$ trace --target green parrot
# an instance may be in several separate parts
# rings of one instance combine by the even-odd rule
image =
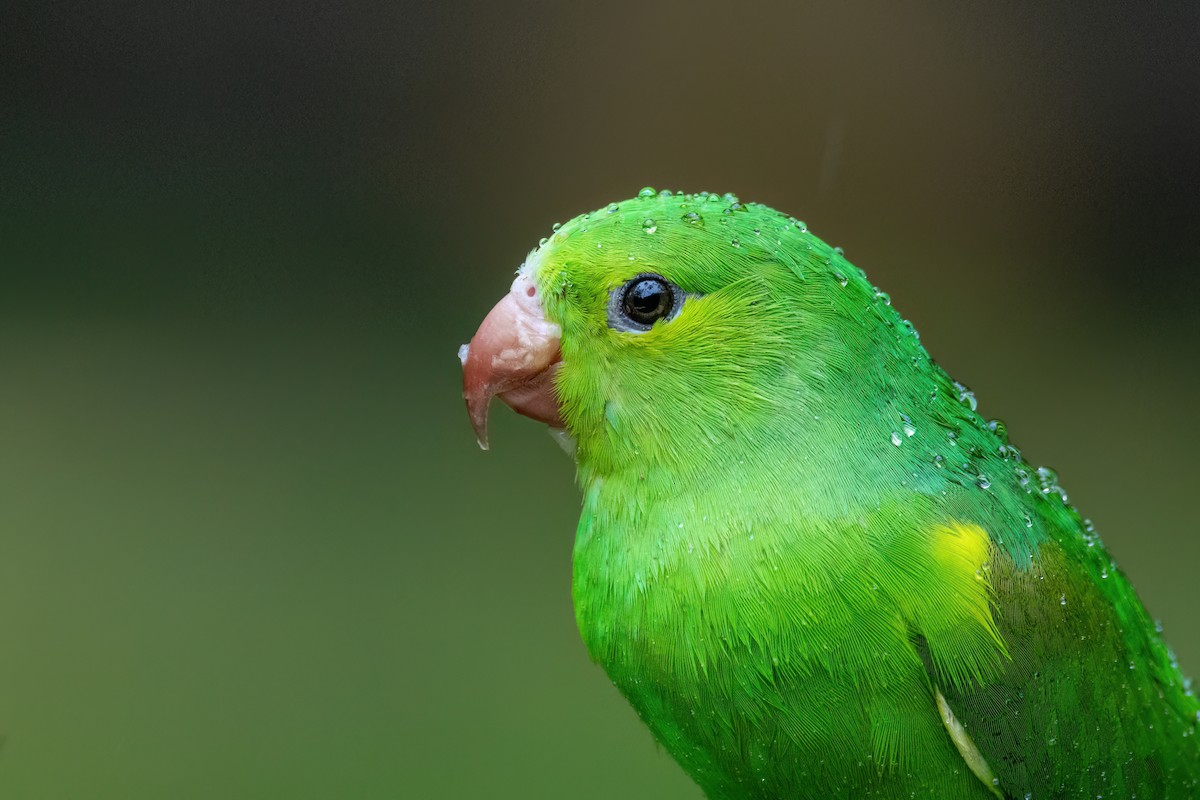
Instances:
[[[524,262],[510,291],[460,351],[468,411],[482,447],[491,397],[558,430],[573,451],[584,502],[574,545],[573,595],[578,626],[587,648],[662,744],[712,800],[799,800],[803,798],[1200,798],[1200,704],[1133,589],[1047,468],[1033,468],[1007,440],[1004,425],[980,417],[973,394],[933,362],[912,327],[854,265],[791,217],[730,195],[644,191],[558,227]]]

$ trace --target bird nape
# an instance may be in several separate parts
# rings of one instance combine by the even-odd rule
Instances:
[[[570,436],[584,501],[574,547],[573,593],[578,626],[586,646],[662,744],[713,800],[829,798],[1189,798],[1200,796],[1199,704],[1136,594],[1048,470],[1030,467],[999,426],[978,416],[973,395],[932,361],[912,327],[858,269],[792,217],[730,195],[645,191],[570,221],[529,254],[510,289],[462,352],[465,399],[481,446],[492,396]]]

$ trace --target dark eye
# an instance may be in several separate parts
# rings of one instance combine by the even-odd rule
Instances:
[[[614,288],[610,293],[608,305],[608,323],[611,328],[625,332],[647,332],[658,320],[670,320],[678,313],[685,299],[691,296],[659,274],[643,273]]]
[[[622,299],[622,309],[627,317],[635,323],[648,326],[670,314],[674,306],[674,299],[671,287],[664,279],[656,276],[643,276],[628,282],[624,287]]]

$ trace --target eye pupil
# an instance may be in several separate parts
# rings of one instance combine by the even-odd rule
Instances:
[[[673,309],[674,299],[670,286],[661,278],[653,277],[645,277],[631,281],[625,290],[622,301],[623,310],[630,319],[642,325],[648,325],[670,314]]]

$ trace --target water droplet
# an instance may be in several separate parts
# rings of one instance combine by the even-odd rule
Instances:
[[[914,425],[911,422],[907,421],[903,424],[902,429],[907,437],[911,437],[915,435],[916,429]]]
[[[976,411],[978,403],[975,394],[963,384],[955,380],[953,384],[958,394],[958,400],[969,407],[972,411]]]
[[[740,245],[740,240],[736,238],[735,238],[731,240],[731,245],[735,248],[740,248],[741,244]]]
[[[552,226],[552,232],[556,232],[562,227],[562,223],[555,222]]]
[[[985,474],[981,474],[977,476],[976,483],[977,486],[982,489],[988,489],[992,486],[990,480]]]
[[[886,305],[891,306],[891,299],[889,294],[874,286],[874,296],[877,301],[881,301]]]
[[[844,249],[839,246],[835,246],[833,249],[834,254],[839,257],[844,257]]]
[[[939,454],[935,454],[933,457],[933,462],[937,468],[943,468],[944,464],[944,460],[943,456]]]
[[[684,221],[690,224],[702,224],[702,217],[696,212],[692,211],[685,214],[682,218]]]
[[[1065,595],[1065,593],[1064,593],[1060,595],[1060,605],[1065,606],[1067,603]]]
[[[673,196],[672,190],[664,189],[659,192],[658,195],[661,198],[669,198]]]
[[[1054,494],[1058,496],[1065,505],[1068,501],[1068,496],[1064,489],[1058,484],[1058,475],[1053,469],[1046,467],[1039,467],[1036,471],[1037,479],[1040,487],[1043,494],[1047,495]]]
[[[761,235],[761,231],[758,227],[753,229],[753,233],[756,237],[757,236]]]
[[[893,431],[891,434],[890,439],[893,445],[897,447],[900,447],[903,441],[899,432]]]
[[[1025,528],[1033,528],[1033,521],[1030,515],[1026,513],[1024,516]]]
[[[607,213],[611,214],[619,210],[619,205],[616,203],[610,203],[606,209]]]
[[[833,274],[835,278],[842,287],[846,287],[848,284],[848,278],[840,273],[835,271]]]
[[[638,193],[638,198],[647,198],[654,197],[658,192],[653,188],[648,186],[641,189]]]
[[[643,220],[642,227],[643,232],[649,234],[655,233],[657,229],[657,225],[655,220],[648,218]]]
[[[1030,477],[1028,472],[1024,469],[1018,466],[1014,471],[1014,473],[1018,479],[1019,485],[1026,490],[1027,494],[1032,492],[1029,486],[1030,482]]]
[[[539,248],[545,246],[549,239],[544,237],[539,239],[539,243],[538,244]]]

